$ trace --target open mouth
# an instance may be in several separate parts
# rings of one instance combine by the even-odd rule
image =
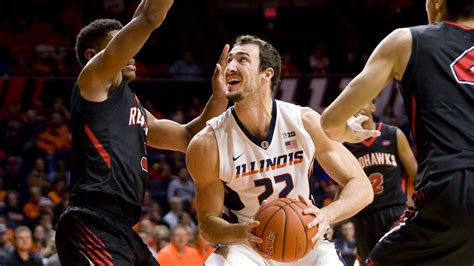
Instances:
[[[227,83],[229,87],[231,87],[240,83],[241,82],[240,78],[236,77],[228,77],[227,79]]]

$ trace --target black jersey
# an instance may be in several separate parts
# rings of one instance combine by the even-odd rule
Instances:
[[[123,219],[128,223],[135,224],[141,216],[141,206],[146,186],[148,176],[147,169],[146,144],[147,125],[146,114],[138,99],[124,81],[120,86],[113,91],[106,101],[98,103],[88,101],[81,97],[77,85],[73,88],[71,105],[72,123],[72,140],[73,161],[70,205],[86,209],[89,213],[91,209],[109,212]]]
[[[410,28],[413,39],[412,53],[402,81],[402,92],[416,145],[418,165],[417,189],[427,183],[426,176],[461,169],[474,168],[474,29],[469,29],[461,25],[450,22],[443,22],[432,25],[419,26]]]
[[[374,193],[374,199],[372,203],[365,208],[362,212],[369,212],[396,205],[405,204],[407,198],[405,193],[406,189],[406,180],[403,167],[399,158],[397,144],[397,127],[381,123],[378,123],[377,128],[382,134],[378,137],[374,137],[357,144],[347,143],[345,145],[353,154],[357,159],[368,177],[372,185]]]

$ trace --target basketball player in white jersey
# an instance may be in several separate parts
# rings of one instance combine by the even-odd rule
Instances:
[[[206,260],[206,265],[286,265],[262,257],[252,248],[253,242],[261,243],[262,239],[255,236],[250,232],[260,224],[252,219],[264,200],[270,201],[279,198],[299,198],[311,207],[304,212],[316,216],[307,226],[311,228],[317,225],[319,229],[312,241],[315,247],[305,257],[289,265],[339,265],[343,264],[336,252],[334,245],[323,237],[330,224],[336,223],[354,215],[372,201],[373,195],[371,184],[355,157],[341,144],[327,138],[320,126],[320,115],[311,109],[272,99],[272,89],[276,84],[280,75],[281,63],[280,55],[269,43],[252,36],[239,36],[229,55],[223,73],[227,86],[226,97],[236,103],[219,117],[208,121],[208,126],[195,136],[187,150],[187,165],[195,183],[198,216],[202,232],[209,242],[220,244],[216,251]],[[315,157],[332,178],[344,187],[338,200],[320,210],[311,203],[308,178]]]

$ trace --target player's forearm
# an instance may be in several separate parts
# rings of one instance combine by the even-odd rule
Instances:
[[[206,122],[210,119],[219,115],[223,113],[227,107],[228,101],[225,97],[217,97],[214,95],[212,95],[209,100],[201,114],[190,122],[185,126],[190,136],[190,139],[201,130],[206,126]]]
[[[219,217],[215,216],[209,216],[201,220],[200,221],[200,227],[206,240],[211,243],[218,244],[230,244],[242,242],[245,240],[245,227],[240,224],[234,224],[230,223]]]
[[[344,141],[344,136],[347,124],[346,121],[338,121],[341,120],[337,118],[341,117],[336,113],[328,112],[324,111],[321,117],[321,125],[324,131],[329,138],[335,141],[342,142]]]
[[[322,209],[329,217],[331,225],[351,217],[357,213],[373,201],[373,191],[370,183],[366,177],[361,177],[357,178],[354,178],[349,181],[342,190],[337,200]]]

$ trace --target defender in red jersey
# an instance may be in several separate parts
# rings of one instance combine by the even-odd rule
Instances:
[[[352,81],[338,98],[327,108],[322,117],[323,128],[332,139],[358,141],[378,132],[352,128],[345,122],[364,105],[376,96],[388,81],[393,78],[401,82],[404,100],[416,145],[419,168],[414,198],[415,208],[405,213],[405,219],[400,225],[385,235],[369,255],[369,263],[387,265],[474,265],[474,193],[474,87],[474,0],[426,0],[426,8],[430,25],[399,29],[395,30],[382,41],[370,57],[363,71]]]

